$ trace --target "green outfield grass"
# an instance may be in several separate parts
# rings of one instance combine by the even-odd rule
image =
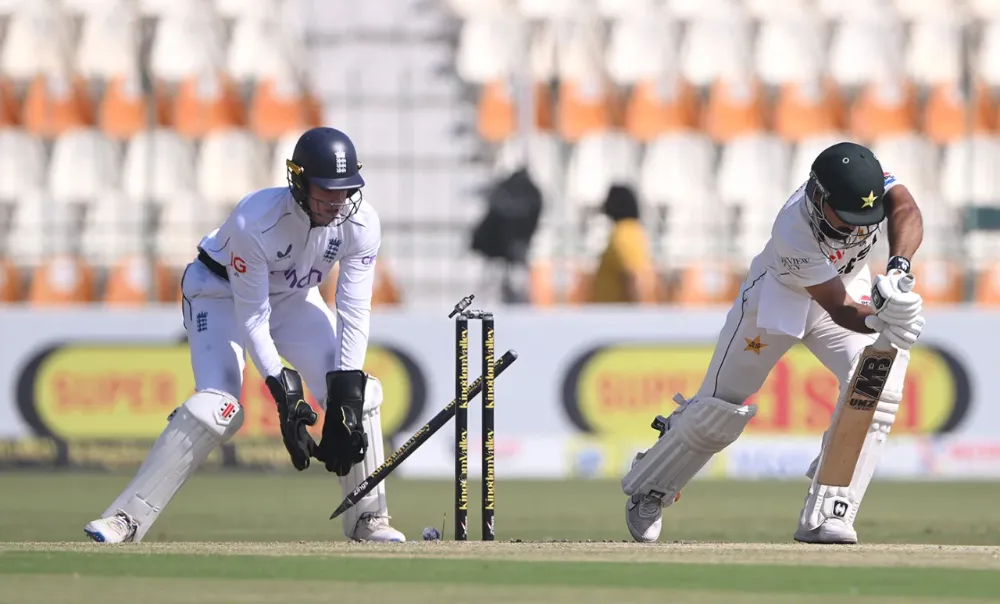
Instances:
[[[336,477],[315,467],[302,474],[199,474],[188,482],[156,524],[146,540],[199,541],[253,541],[344,540],[339,521],[327,519],[343,498]],[[855,524],[864,543],[911,543],[1000,545],[1000,483],[907,483],[874,481]],[[808,483],[804,480],[788,482],[693,482],[664,516],[663,540],[790,543]],[[616,481],[499,481],[497,488],[496,522],[498,539],[549,540],[628,540],[623,518],[624,498]],[[82,526],[100,514],[127,483],[130,475],[59,473],[27,474],[0,473],[0,541],[69,541],[83,538]],[[419,539],[423,527],[432,525],[440,528],[447,514],[446,537],[452,537],[453,487],[451,481],[407,481],[390,479],[387,490],[393,523],[410,537]],[[479,538],[478,480],[470,481],[470,536]]]
[[[86,543],[81,527],[97,515],[128,481],[128,475],[60,473],[0,474],[0,593],[2,603],[115,602],[274,602],[279,601],[440,602],[443,597],[480,602],[676,602],[741,603],[830,602],[944,602],[1000,601],[1000,547],[960,548],[955,545],[1000,546],[1000,483],[874,483],[856,524],[864,544],[851,548],[807,546],[790,542],[807,482],[694,482],[666,515],[661,546],[630,544],[623,520],[623,499],[616,481],[499,481],[497,492],[497,543],[451,543],[452,482],[391,480],[388,486],[393,523],[412,539],[408,544],[372,546],[345,543],[339,522],[326,519],[342,497],[335,476],[311,470],[303,474],[199,474],[187,484],[142,544],[112,547]],[[421,528],[441,525],[446,513],[445,542],[420,542]],[[478,505],[471,505],[470,538],[479,539]]]

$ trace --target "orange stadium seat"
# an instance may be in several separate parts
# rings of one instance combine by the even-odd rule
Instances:
[[[532,262],[529,268],[529,299],[532,305],[547,307],[555,305],[559,301],[555,285],[554,272],[554,268],[551,261],[547,260],[537,260]]]
[[[248,112],[249,116],[248,124],[251,130],[260,138],[271,141],[276,140],[286,133],[294,131],[303,131],[320,123],[318,101],[296,83],[283,81],[275,78],[266,78],[258,81],[255,85]]]
[[[934,87],[930,92],[923,111],[923,130],[929,139],[938,144],[950,143],[968,135],[968,125],[967,104],[962,92],[956,84],[941,84]],[[985,85],[979,85],[977,89],[975,99],[975,112],[973,125],[973,133],[991,132],[997,128],[997,102]]]
[[[118,76],[109,81],[98,108],[98,125],[108,137],[117,140],[126,140],[148,128],[148,102],[136,76]],[[168,125],[170,117],[169,112],[170,108],[169,99],[162,85],[158,82],[154,89],[157,103],[157,118],[159,126]]]
[[[575,142],[586,135],[611,129],[615,123],[615,99],[609,85],[600,77],[595,77],[587,81],[574,81],[564,80],[559,84],[558,113],[559,132],[566,141]]]
[[[706,261],[689,264],[678,271],[677,278],[670,297],[672,303],[684,306],[725,305],[731,304],[734,298],[739,292],[740,280],[727,262]]]
[[[839,88],[831,81],[818,82],[792,83],[783,85],[778,93],[772,120],[774,132],[784,139],[795,142],[814,136],[842,131],[844,121],[844,107]]]
[[[505,79],[484,83],[480,89],[479,101],[477,107],[477,128],[481,137],[488,142],[495,143],[505,140],[513,134],[517,128],[517,118],[514,101],[511,95],[508,84]]]
[[[6,78],[0,76],[0,127],[17,126],[20,122],[21,112],[21,108],[18,96],[13,82]]]
[[[4,258],[0,258],[0,303],[19,302],[22,296],[21,285],[21,276],[16,266],[10,261]]]
[[[588,303],[594,283],[595,272],[589,263],[580,263],[572,273],[572,278],[569,289],[566,293],[565,303],[573,305],[579,305]]]
[[[696,129],[700,122],[700,100],[695,88],[681,78],[676,78],[671,86],[654,80],[640,81],[633,87],[626,104],[624,122],[625,130],[635,139],[646,142],[653,140],[668,132]]]
[[[243,125],[245,121],[245,111],[234,83],[224,73],[208,72],[188,77],[181,81],[173,104],[172,123],[175,130],[181,135],[192,138],[198,138],[213,130]]]
[[[120,259],[110,271],[102,300],[108,306],[139,306],[156,301],[166,302],[176,298],[174,273],[159,261],[155,261],[153,269],[154,273],[151,280],[149,267],[146,259],[136,256],[127,256]]]
[[[93,111],[86,84],[81,78],[52,75],[37,75],[30,83],[26,92],[22,109],[22,121],[26,129],[44,138],[53,138],[71,129],[93,124]]]
[[[389,306],[398,306],[403,302],[401,293],[384,259],[380,258],[376,265],[375,281],[373,290],[372,303],[373,308]],[[339,273],[339,262],[333,268],[320,287],[321,296],[331,305],[335,304],[336,286]]]
[[[711,85],[704,115],[704,130],[715,142],[724,142],[739,136],[764,130],[766,125],[765,120],[765,100],[763,96],[761,84],[755,80],[749,80],[742,82],[719,79]]]
[[[67,255],[58,255],[46,258],[33,272],[28,297],[29,303],[39,306],[60,306],[93,302],[94,298],[94,283],[92,270],[79,258]]]
[[[517,117],[516,103],[511,94],[509,83],[506,79],[498,79],[484,84],[481,88],[477,111],[477,126],[479,134],[484,140],[494,143],[502,142],[512,136],[517,129]],[[535,117],[535,127],[540,130],[551,130],[553,126],[552,111],[552,99],[547,84],[538,83],[534,87]]]
[[[869,85],[860,92],[851,107],[849,129],[853,136],[862,141],[872,141],[878,137],[911,132],[917,130],[918,120],[918,109],[915,87],[909,82],[884,82]]]
[[[976,275],[975,288],[973,296],[974,301],[979,305],[989,307],[996,307],[1000,306],[1000,262],[996,262],[983,269]]]
[[[912,271],[920,285],[920,292],[924,301],[928,306],[957,304],[964,300],[964,275],[961,267],[958,263],[939,259],[923,259],[914,264]]]

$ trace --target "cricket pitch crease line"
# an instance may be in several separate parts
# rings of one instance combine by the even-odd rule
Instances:
[[[418,542],[399,544],[379,544],[340,542],[183,542],[128,544],[110,546],[81,542],[0,542],[0,554],[18,552],[70,552],[114,555],[119,554],[151,555],[160,554],[253,556],[317,556],[383,558],[473,559],[527,561],[622,562],[717,564],[757,564],[827,566],[868,566],[1000,569],[1000,546],[907,545],[882,544],[847,546],[759,543],[676,543],[654,544],[571,542]]]

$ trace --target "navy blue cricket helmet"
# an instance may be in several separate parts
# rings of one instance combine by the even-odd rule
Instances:
[[[356,212],[361,201],[360,189],[364,186],[365,182],[360,172],[362,165],[358,159],[355,147],[348,135],[337,129],[326,127],[316,127],[307,131],[298,139],[291,159],[286,161],[289,188],[295,200],[306,212],[310,213],[308,201],[310,189],[314,186],[326,190],[346,190],[348,201],[340,216],[341,220],[345,220]]]

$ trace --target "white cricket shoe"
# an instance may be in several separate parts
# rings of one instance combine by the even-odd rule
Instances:
[[[648,495],[642,495],[637,493],[626,500],[626,523],[631,534],[636,541],[644,543],[655,542],[659,537],[662,527],[662,512],[664,505],[659,497]],[[633,468],[644,456],[646,452],[640,452],[635,457],[631,465]],[[681,493],[677,492],[672,504],[680,499]],[[663,417],[657,417],[662,426]],[[661,429],[661,437],[665,430]],[[657,427],[655,421],[653,427]]]
[[[794,535],[794,539],[799,542],[819,544],[858,544],[858,538],[857,533],[853,527],[843,520],[835,518],[830,518],[814,530],[810,530],[800,527]]]
[[[405,536],[399,531],[390,526],[388,516],[379,516],[369,513],[362,515],[356,526],[352,539],[358,541],[395,542],[406,542]]]
[[[662,526],[662,510],[663,506],[661,500],[654,496],[636,494],[626,500],[626,523],[633,538],[638,542],[647,543],[656,541],[660,534]]]
[[[118,511],[114,516],[98,519],[87,524],[84,530],[90,539],[99,543],[109,543],[114,544],[132,541],[136,532],[137,524],[125,511]]]

